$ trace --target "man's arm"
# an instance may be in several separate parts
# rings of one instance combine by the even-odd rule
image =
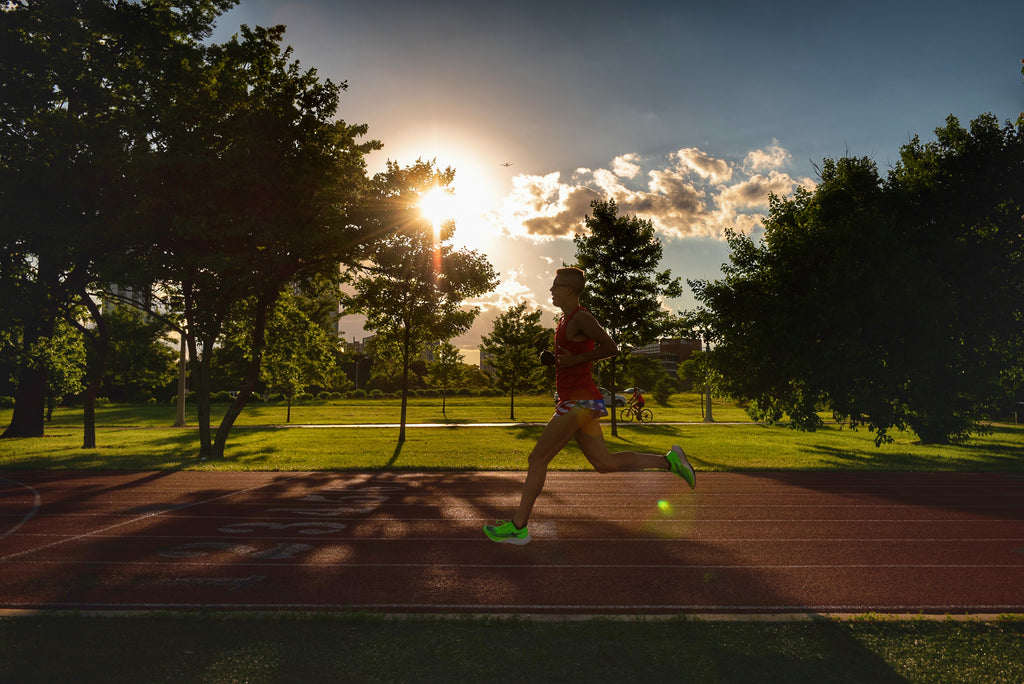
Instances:
[[[570,339],[590,338],[596,343],[593,351],[577,355],[572,354],[562,348],[557,349],[559,366],[565,368],[571,367],[583,363],[597,361],[614,356],[618,353],[617,345],[589,311],[581,310],[573,317],[566,332]]]

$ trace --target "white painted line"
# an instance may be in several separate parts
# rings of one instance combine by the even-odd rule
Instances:
[[[376,563],[320,562],[313,564],[298,562],[272,562],[201,562],[181,560],[169,561],[64,560],[12,560],[10,564],[51,566],[72,565],[99,566],[108,565],[125,567],[140,566],[145,567],[156,566],[171,568],[191,566],[202,567],[257,567],[266,569],[280,567],[291,567],[304,568],[308,571],[319,569],[330,569],[333,573],[340,569],[361,568],[425,568],[542,570],[567,569],[661,570],[670,569],[712,570],[759,569],[770,570],[892,569],[1024,569],[1024,562],[1013,564],[949,564],[945,563],[927,564],[860,563],[840,564],[691,564],[684,563],[632,564],[609,563],[605,564],[582,563],[540,564],[526,562],[510,564],[482,563]]]
[[[858,616],[868,613],[884,615],[889,620],[901,615],[913,620],[932,619],[951,620],[960,617],[982,620],[985,615],[997,620],[1007,613],[1017,614],[1022,606],[982,604],[924,604],[891,606],[814,604],[810,605],[767,605],[653,604],[631,605],[571,604],[492,604],[387,603],[343,604],[287,603],[93,603],[78,602],[58,603],[26,603],[12,602],[3,604],[7,607],[5,611],[30,610],[35,614],[42,610],[98,610],[109,611],[219,610],[276,611],[287,610],[315,612],[397,611],[453,613],[477,613],[492,618],[501,618],[494,611],[504,611],[512,615],[536,613],[557,614],[567,611],[582,613],[586,611],[603,618],[608,612],[646,617],[671,613],[684,614],[686,618],[697,619],[696,612],[703,616],[718,616],[722,619],[737,619],[737,615],[746,615],[755,620],[770,615],[806,615],[810,613],[824,618],[831,615]],[[426,614],[419,617],[429,620],[440,616]],[[573,615],[579,619],[586,615]]]
[[[93,531],[61,539],[42,546],[26,550],[0,557],[0,562],[5,562],[15,558],[73,541],[79,540],[95,536],[111,530],[161,515],[163,512],[152,512]],[[177,511],[209,503],[247,492],[278,484],[283,480],[288,480],[303,477],[307,473],[296,473],[273,481],[234,491],[205,500],[176,506],[173,510]]]
[[[12,534],[34,516],[39,509],[41,504],[41,498],[37,490],[26,484],[6,478],[0,478],[0,480],[11,482],[28,490],[32,493],[34,500],[32,509],[27,513],[22,516],[21,520],[8,530],[0,535],[1,540]]]

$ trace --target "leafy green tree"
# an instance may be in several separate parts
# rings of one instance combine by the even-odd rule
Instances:
[[[320,79],[316,70],[301,70],[290,49],[280,47],[285,27],[243,28],[227,43],[207,46],[195,61],[182,61],[154,97],[163,116],[151,143],[154,151],[139,161],[145,212],[138,222],[148,228],[151,263],[161,279],[180,288],[198,410],[201,457],[222,458],[229,431],[259,381],[269,315],[285,286],[316,274],[337,273],[339,263],[357,262],[370,239],[356,213],[366,183],[364,154],[381,146],[377,141],[359,142],[368,127],[348,124],[336,117],[340,96],[346,85]],[[210,363],[225,322],[247,302],[252,353],[246,375],[212,442],[210,420]]]
[[[58,320],[55,325],[54,336],[41,342],[39,353],[32,355],[45,361],[47,380],[46,405],[46,421],[51,421],[53,411],[65,397],[77,394],[83,389],[83,378],[86,372],[87,356],[83,337],[73,326],[63,320]]]
[[[152,396],[169,385],[175,378],[178,353],[168,344],[166,325],[162,321],[147,316],[139,309],[123,305],[111,307],[104,316],[110,337],[109,353],[105,366],[104,381],[106,396],[113,400],[127,400],[135,398]]]
[[[309,386],[329,376],[335,371],[337,339],[328,333],[316,322],[310,319],[296,303],[294,296],[285,295],[278,300],[268,327],[268,340],[262,367],[263,377],[271,391],[280,391],[287,398],[287,411],[286,422],[290,423],[292,402],[295,396]]]
[[[665,307],[664,301],[682,295],[681,279],[672,277],[670,270],[657,271],[663,255],[662,244],[655,234],[652,222],[633,216],[618,216],[618,205],[613,201],[593,200],[591,204],[592,214],[585,218],[587,233],[574,236],[577,265],[585,271],[588,283],[580,301],[605,327],[620,348],[620,356],[628,355],[628,350],[654,341],[675,331],[679,325],[678,318]],[[601,363],[608,371],[605,382],[613,397],[617,389],[617,369],[622,359],[613,358]],[[611,411],[611,433],[617,435],[616,414]]]
[[[375,175],[366,218],[377,239],[367,250],[366,267],[350,275],[354,293],[343,296],[342,303],[347,313],[360,313],[366,316],[365,330],[375,331],[378,356],[391,355],[401,372],[401,405],[399,445],[404,442],[411,363],[428,344],[452,338],[469,329],[479,310],[462,305],[467,298],[484,294],[496,285],[496,275],[486,258],[478,252],[453,248],[450,243],[454,228],[454,223],[435,228],[420,210],[419,203],[425,194],[437,188],[447,188],[454,178],[454,169],[438,170],[433,163],[420,160],[407,168],[390,161],[385,171]]]
[[[883,181],[872,161],[861,157],[825,160],[816,190],[799,189],[792,198],[772,197],[761,245],[748,236],[730,236],[731,255],[722,280],[691,282],[716,345],[709,356],[729,395],[747,400],[752,416],[773,423],[788,415],[792,426],[812,430],[822,422],[817,412],[828,405],[838,419],[875,430],[877,444],[891,439],[890,429],[912,430],[927,444],[965,438],[997,401],[1006,401],[1015,377],[1020,380],[1024,346],[1024,219],[1024,129],[1010,125],[1003,128],[988,114],[974,121],[967,131],[951,116],[933,143],[923,144],[916,138],[902,149],[900,161]]]
[[[703,350],[698,350],[679,365],[677,373],[681,381],[691,383],[694,391],[702,395],[702,419],[709,422],[713,422],[711,398],[722,394],[723,378],[716,370],[709,356]]]
[[[510,395],[510,420],[515,420],[515,393],[534,388],[543,377],[543,367],[538,358],[538,350],[534,342],[543,336],[553,340],[553,332],[545,330],[540,323],[541,311],[527,312],[527,304],[523,301],[497,317],[494,321],[491,334],[483,336],[481,346],[482,355],[494,370],[494,376],[497,387]]]
[[[623,365],[624,379],[622,384],[645,389],[651,391],[659,380],[666,376],[667,374],[661,363],[653,357],[636,354],[631,354],[625,360]]]
[[[79,0],[75,2],[9,2],[0,15],[0,61],[5,65],[0,82],[0,215],[4,216],[0,245],[5,276],[17,273],[23,314],[15,318],[24,352],[53,335],[59,317],[74,323],[75,312],[85,306],[93,316],[100,316],[91,299],[91,290],[125,271],[124,262],[132,259],[133,242],[120,220],[135,201],[126,172],[131,156],[148,146],[151,117],[146,114],[146,101],[168,63],[180,58],[180,50],[196,46],[210,32],[215,16],[234,4],[234,0],[189,0],[131,3],[109,0]],[[5,436],[42,436],[46,378],[45,364],[27,363],[21,367],[15,411]],[[91,411],[91,392],[87,390],[85,447],[90,447]],[[88,338],[101,345],[107,338],[101,334]],[[106,352],[100,348],[93,358],[102,362]]]
[[[449,342],[443,342],[434,348],[434,360],[427,364],[428,376],[428,381],[430,385],[439,389],[442,399],[442,414],[446,419],[446,400],[448,391],[459,384],[464,373],[464,366],[461,362],[461,355],[457,347]]]

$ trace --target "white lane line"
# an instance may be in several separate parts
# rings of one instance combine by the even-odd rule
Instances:
[[[145,567],[156,566],[168,569],[184,567],[201,567],[230,568],[253,567],[269,570],[273,568],[303,568],[307,570],[329,569],[333,572],[346,569],[373,568],[399,568],[490,569],[544,570],[608,569],[613,570],[749,570],[753,569],[770,570],[895,569],[1024,569],[1024,562],[1013,564],[891,563],[810,564],[692,564],[682,563],[632,564],[610,563],[605,564],[583,563],[540,564],[524,563],[379,563],[321,562],[313,564],[301,562],[240,562],[176,560],[172,562],[159,561],[77,560],[12,560],[10,564],[56,566],[72,565],[93,566]]]
[[[89,532],[65,538],[37,547],[0,557],[0,562],[6,562],[15,558],[73,541],[77,541],[102,534],[108,531],[161,515],[167,511],[148,513]],[[283,480],[289,480],[305,476],[307,473],[296,473],[290,476],[276,479],[269,483],[263,483],[242,489],[230,492],[204,500],[175,506],[172,510],[177,511],[213,502],[247,492],[278,484]]]
[[[0,480],[13,483],[30,491],[34,498],[33,508],[27,513],[22,516],[21,520],[8,530],[0,535],[1,540],[12,534],[34,516],[39,509],[41,504],[41,497],[37,490],[27,484],[5,478],[0,478]]]
[[[590,612],[603,617],[610,613],[637,614],[706,613],[709,619],[726,618],[736,619],[737,614],[751,614],[754,619],[771,614],[800,614],[813,613],[817,616],[877,613],[888,615],[903,614],[916,621],[930,619],[955,620],[960,618],[949,613],[976,613],[990,615],[996,620],[1001,614],[1018,612],[1021,606],[1002,604],[909,604],[894,606],[839,604],[748,605],[688,604],[661,604],[617,605],[595,604],[457,604],[435,603],[144,603],[135,602],[115,603],[92,603],[78,602],[56,603],[29,603],[7,602],[3,604],[9,608],[72,610],[231,610],[276,611],[287,610],[319,612],[324,611],[408,611],[419,613],[423,611],[458,612],[475,612],[496,618],[502,617],[492,611],[504,611],[517,615],[536,613]],[[929,611],[939,611],[941,615],[928,615]]]

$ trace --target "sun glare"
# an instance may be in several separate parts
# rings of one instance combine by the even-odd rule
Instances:
[[[442,188],[438,187],[430,190],[423,194],[419,202],[419,209],[423,216],[437,228],[447,221],[455,218],[457,206],[454,195]]]

